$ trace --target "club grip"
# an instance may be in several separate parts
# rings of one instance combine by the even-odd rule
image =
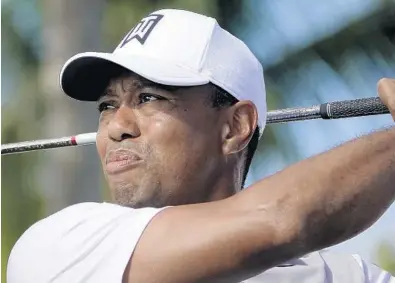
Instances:
[[[320,109],[320,114],[323,119],[334,119],[352,117],[364,116],[382,114],[390,113],[388,109],[382,102],[379,97],[372,97],[370,98],[365,98],[359,99],[334,102],[321,104]]]

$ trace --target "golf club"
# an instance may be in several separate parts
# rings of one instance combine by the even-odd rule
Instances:
[[[373,97],[369,98],[364,98],[360,99],[331,102],[309,107],[295,108],[289,108],[271,111],[267,112],[267,124],[316,119],[332,119],[347,118],[372,115],[385,114],[389,113],[388,109],[381,101],[379,97]],[[84,145],[95,144],[96,140],[96,132],[91,133],[86,133],[73,136],[51,139],[46,139],[13,143],[1,145],[1,155],[12,154],[45,149]]]

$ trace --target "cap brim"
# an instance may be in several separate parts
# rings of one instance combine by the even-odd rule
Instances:
[[[63,67],[60,76],[60,84],[63,91],[69,96],[78,100],[89,101],[96,101],[102,94],[109,82],[116,74],[115,70],[120,70],[113,67],[118,65],[127,69],[149,80],[159,84],[175,86],[194,86],[203,85],[209,83],[209,79],[205,76],[195,72],[187,67],[167,62],[164,60],[136,55],[109,53],[85,52],[74,56],[67,61]]]

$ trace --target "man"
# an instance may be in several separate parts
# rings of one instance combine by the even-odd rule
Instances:
[[[305,160],[255,184],[248,189],[242,190],[247,171],[266,121],[265,93],[262,68],[257,59],[242,42],[221,28],[214,19],[190,12],[177,10],[160,10],[149,15],[138,23],[111,54],[90,52],[76,55],[65,64],[61,74],[61,87],[67,95],[80,100],[97,101],[100,114],[97,138],[97,148],[114,203],[81,203],[66,208],[40,221],[28,229],[13,248],[8,264],[8,282],[170,282],[339,282],[389,282],[394,279],[387,273],[355,256],[338,256],[316,251],[354,236],[374,223],[392,202],[395,195],[395,128],[384,130],[355,140],[318,156]],[[395,118],[395,81],[387,79],[379,82],[379,94]]]

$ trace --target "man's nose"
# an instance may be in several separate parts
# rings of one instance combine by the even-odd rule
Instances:
[[[108,134],[110,139],[117,141],[121,141],[125,139],[134,138],[140,136],[140,132],[134,110],[126,106],[121,106],[116,112],[109,123],[108,128]]]

